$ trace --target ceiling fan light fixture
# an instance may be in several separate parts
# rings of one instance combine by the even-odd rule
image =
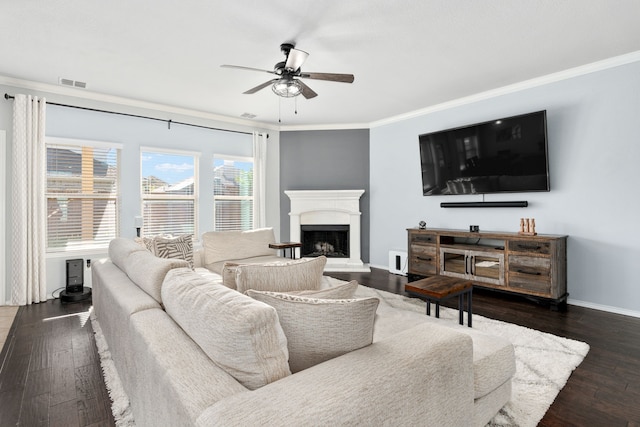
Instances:
[[[275,82],[272,86],[272,91],[276,94],[281,97],[289,98],[297,96],[302,92],[302,86],[296,79],[291,79],[281,78]]]

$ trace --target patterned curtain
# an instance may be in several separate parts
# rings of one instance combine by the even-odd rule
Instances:
[[[253,155],[254,159],[253,172],[253,224],[254,228],[262,228],[266,226],[266,210],[265,206],[266,194],[266,167],[267,135],[255,132],[253,134]]]
[[[12,291],[11,304],[24,305],[46,301],[46,270],[45,257],[46,235],[45,178],[46,157],[45,138],[45,117],[46,103],[45,99],[23,95],[16,95],[14,100],[12,152],[10,182],[11,194],[9,239],[11,255],[10,280]]]

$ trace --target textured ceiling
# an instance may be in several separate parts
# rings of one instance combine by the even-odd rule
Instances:
[[[640,51],[640,0],[395,0],[202,1],[190,0],[103,1],[89,0],[1,0],[0,5],[0,76],[57,85],[60,77],[87,82],[87,89],[74,89],[80,96],[87,91],[196,110],[239,119],[243,113],[256,114],[255,121],[277,125],[280,116],[284,126],[307,126],[368,124],[445,102],[628,53]],[[303,71],[353,73],[356,81],[352,84],[304,80],[319,96],[313,99],[280,99],[268,88],[249,96],[241,93],[271,78],[271,74],[222,68],[220,64],[233,64],[271,70],[275,63],[284,59],[278,45],[291,41],[310,54]]]

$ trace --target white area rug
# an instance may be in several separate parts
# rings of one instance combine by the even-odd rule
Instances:
[[[512,385],[512,399],[491,421],[487,426],[496,427],[532,427],[537,425],[566,383],[571,373],[582,361],[590,349],[586,343],[561,337],[516,325],[473,315],[473,328],[482,331],[507,338],[514,344],[516,360],[516,371]],[[124,391],[99,325],[92,311],[91,319],[106,385],[113,402],[112,410],[117,427],[135,426],[127,395]],[[420,300],[360,286],[357,292],[356,297],[375,296],[381,300],[378,311],[393,307],[421,313],[425,313],[425,303]],[[458,310],[441,307],[440,314],[440,321],[455,325],[458,321]]]
[[[100,326],[92,309],[90,315],[91,323],[94,333],[104,379],[109,395],[112,401],[112,413],[117,427],[131,427],[135,426],[133,415],[131,411],[129,399],[124,390],[120,379]]]

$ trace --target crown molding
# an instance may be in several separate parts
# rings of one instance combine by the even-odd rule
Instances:
[[[306,125],[282,125],[278,128],[281,132],[292,131],[303,131],[326,130],[348,130],[365,129],[369,129],[370,125],[367,123],[353,123],[349,124],[328,124]]]
[[[627,54],[614,57],[543,76],[502,87],[446,102],[410,112],[369,123],[370,128],[378,127],[414,118],[439,111],[446,110],[505,95],[584,75],[640,61],[640,51],[636,51]]]
[[[605,70],[640,61],[640,50],[623,55],[617,56],[555,73],[520,82],[468,96],[456,99],[439,104],[384,119],[369,123],[369,127],[373,128],[399,122],[432,113],[466,105],[485,100],[561,81]]]
[[[265,129],[279,131],[279,126],[271,124],[230,117],[202,111],[134,99],[94,92],[83,89],[72,88],[46,83],[38,82],[6,76],[0,75],[0,84],[13,87],[30,90],[44,92],[56,95],[73,97],[75,98],[149,110],[215,121],[237,126],[248,127],[252,129]],[[234,130],[243,130],[237,128],[231,127]]]

